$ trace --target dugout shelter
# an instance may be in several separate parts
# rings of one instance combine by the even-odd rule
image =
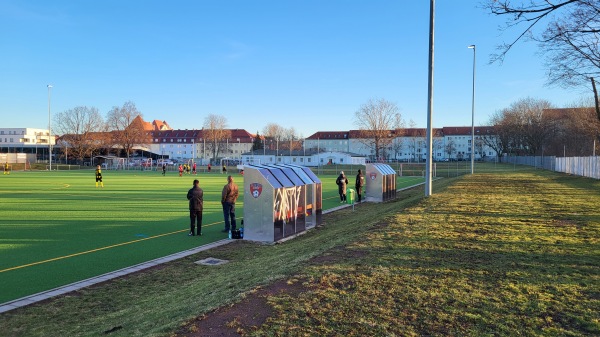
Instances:
[[[275,242],[302,232],[317,225],[321,218],[322,209],[320,181],[312,172],[308,172],[300,167],[289,165],[261,165],[252,164],[244,166],[244,239],[265,242]]]
[[[373,202],[383,202],[395,199],[396,197],[396,172],[390,165],[382,163],[368,163],[366,166],[366,170],[365,177],[367,181],[365,191],[365,200]]]

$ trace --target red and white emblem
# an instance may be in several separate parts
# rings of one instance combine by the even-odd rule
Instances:
[[[251,183],[250,186],[250,191],[252,195],[254,198],[258,198],[260,195],[262,191],[262,185],[258,183]]]
[[[371,180],[375,180],[376,179],[377,173],[375,172],[371,172],[369,175]]]

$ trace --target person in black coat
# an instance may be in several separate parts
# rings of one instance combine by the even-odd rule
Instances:
[[[358,169],[358,173],[356,177],[355,186],[356,191],[357,195],[357,202],[360,203],[362,199],[362,191],[363,187],[365,184],[365,179],[362,173],[361,169]]]
[[[336,180],[336,184],[338,185],[338,191],[340,196],[341,202],[342,203],[346,203],[347,199],[346,198],[346,189],[348,182],[347,178],[345,176],[343,171],[341,171],[340,174]]]
[[[193,182],[193,187],[188,191],[187,196],[188,201],[189,199],[190,223],[190,231],[189,236],[195,236],[195,227],[197,227],[196,233],[198,236],[202,236],[201,223],[202,225],[203,202],[203,189],[199,187],[199,180],[195,179]]]

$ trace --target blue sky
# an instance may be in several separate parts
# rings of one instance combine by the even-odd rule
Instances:
[[[397,104],[405,121],[413,121],[416,127],[427,127],[427,104],[429,1],[365,0],[267,0],[113,1],[34,1],[0,0],[0,127],[48,128],[48,84],[52,85],[50,111],[54,113],[80,106],[96,107],[104,117],[113,106],[122,106],[125,101],[133,101],[146,120],[165,120],[175,129],[201,128],[208,113],[225,116],[229,127],[261,132],[267,123],[277,123],[286,128],[293,127],[305,138],[316,132],[356,129],[354,112],[370,98],[383,98]],[[488,64],[489,57],[499,43],[512,40],[518,31],[499,32],[504,19],[490,16],[477,6],[478,1],[438,0],[436,4],[433,126],[471,126],[471,114],[473,50],[467,45],[476,44],[475,124],[486,125],[491,114],[524,97],[546,99],[559,107],[570,104],[589,94],[582,89],[570,90],[546,87],[543,63],[533,43],[519,43],[502,64]]]

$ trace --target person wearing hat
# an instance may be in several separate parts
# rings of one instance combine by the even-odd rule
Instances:
[[[356,191],[357,195],[357,202],[360,203],[362,199],[362,189],[365,183],[365,179],[362,173],[361,169],[358,169],[358,173],[356,177],[355,186]]]
[[[347,178],[345,176],[343,171],[341,171],[340,174],[336,180],[336,184],[338,185],[338,189],[341,201],[341,203],[345,203],[347,202],[346,195],[346,189],[348,182]]]

